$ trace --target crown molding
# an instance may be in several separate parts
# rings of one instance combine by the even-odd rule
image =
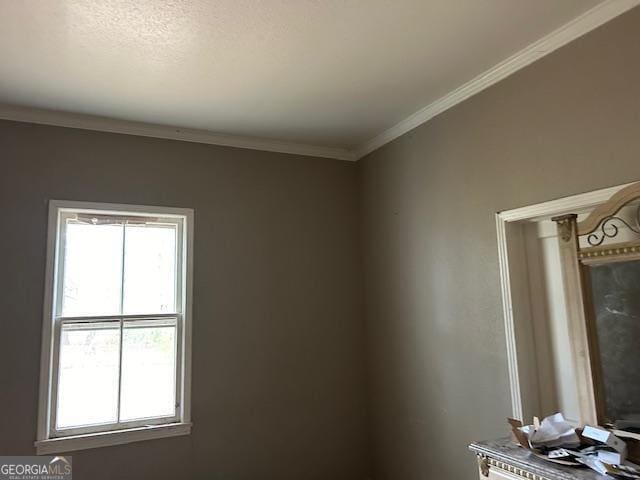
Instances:
[[[640,0],[606,0],[537,41],[533,43],[444,96],[438,99],[386,130],[356,147],[353,153],[357,160],[424,123],[443,112],[541,58],[585,34],[595,29],[640,4]]]
[[[294,143],[258,138],[222,134],[209,131],[122,120],[98,116],[58,111],[23,107],[8,105],[0,105],[0,119],[7,120],[98,131],[175,140],[239,148],[290,154],[328,158],[340,160],[355,161],[355,157],[351,151],[345,148],[320,146]]]
[[[640,4],[640,0],[606,0],[464,84],[419,110],[390,128],[352,149],[302,144],[274,140],[217,133],[210,131],[122,120],[98,116],[0,104],[0,119],[132,135],[161,138],[231,147],[351,161],[356,161],[428,121],[434,117],[583,35],[591,31]]]

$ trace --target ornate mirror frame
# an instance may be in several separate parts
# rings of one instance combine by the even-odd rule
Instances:
[[[608,423],[605,413],[604,393],[591,293],[588,267],[602,263],[636,260],[640,260],[640,206],[636,215],[636,225],[631,225],[617,214],[626,206],[640,198],[640,181],[630,185],[617,192],[605,203],[595,208],[585,220],[578,222],[576,213],[552,218],[557,224],[560,257],[561,262],[572,356],[574,364],[581,424],[604,425]],[[605,240],[612,239],[618,235],[620,223],[624,225],[630,230],[638,235],[638,239],[630,242],[610,243],[605,244]],[[580,247],[580,237],[586,237],[587,247]]]

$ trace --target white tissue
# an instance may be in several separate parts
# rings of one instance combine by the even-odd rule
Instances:
[[[534,430],[530,426],[529,435],[529,442],[532,448],[537,448],[543,446],[551,448],[554,447],[576,447],[580,445],[580,440],[573,426],[567,422],[561,413],[557,413],[548,417],[544,418],[539,428]]]

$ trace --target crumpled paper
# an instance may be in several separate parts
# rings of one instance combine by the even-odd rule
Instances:
[[[533,448],[539,448],[544,447],[548,448],[565,447],[571,448],[580,446],[580,439],[575,430],[575,427],[567,422],[561,412],[556,414],[543,418],[539,427],[528,426],[527,432],[530,446]]]

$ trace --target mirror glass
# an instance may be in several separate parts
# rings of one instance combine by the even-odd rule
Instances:
[[[599,351],[594,352],[594,359],[600,368],[601,380],[596,387],[603,404],[601,414],[610,423],[621,429],[640,431],[640,260],[622,261],[593,265],[587,268],[587,275],[590,281],[593,310],[591,332],[595,339]]]

